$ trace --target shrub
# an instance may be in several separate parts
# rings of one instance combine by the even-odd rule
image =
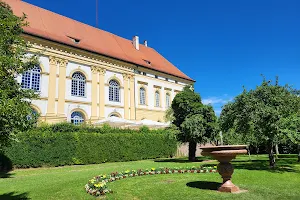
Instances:
[[[130,161],[163,157],[168,157],[174,154],[177,148],[177,143],[175,138],[169,136],[173,133],[168,130],[148,130],[136,131],[127,129],[101,128],[94,128],[86,126],[75,126],[65,123],[65,127],[63,124],[53,125],[45,125],[30,131],[21,133],[17,135],[17,141],[12,142],[10,146],[6,148],[5,152],[6,156],[10,158],[15,167],[20,168],[47,166],[57,166],[77,164],[93,164],[105,162]]]

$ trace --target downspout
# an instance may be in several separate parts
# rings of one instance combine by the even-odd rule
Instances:
[[[134,97],[135,111],[135,121],[136,119],[136,106],[137,108],[136,101],[136,86],[135,75],[134,77]]]

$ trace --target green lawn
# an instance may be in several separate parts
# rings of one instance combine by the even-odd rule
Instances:
[[[99,197],[99,199],[191,199],[260,199],[300,199],[300,164],[296,162],[296,157],[283,157],[278,160],[277,170],[268,170],[267,156],[252,156],[252,163],[247,156],[237,158],[233,163],[236,169],[232,181],[242,189],[247,189],[249,192],[238,194],[230,194],[220,193],[215,190],[221,181],[219,173],[195,174],[171,174],[146,176],[130,178],[110,183],[107,185],[115,192],[104,197]],[[164,160],[149,160],[129,162],[112,163],[108,163],[93,165],[30,169],[16,170],[7,175],[7,178],[0,178],[0,199],[66,199],[96,199],[85,192],[84,186],[90,178],[99,174],[130,169],[144,169],[154,167],[165,167],[207,165],[213,165],[217,162],[200,162],[192,163],[188,162],[183,159],[168,159]]]

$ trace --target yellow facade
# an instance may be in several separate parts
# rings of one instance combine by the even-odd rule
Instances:
[[[136,120],[147,119],[158,121],[164,121],[165,107],[166,102],[163,98],[168,92],[172,100],[178,91],[179,91],[187,84],[191,84],[191,81],[186,80],[149,69],[144,69],[145,72],[162,76],[175,80],[176,82],[170,82],[152,77],[146,77],[133,72],[137,69],[136,65],[101,55],[89,52],[28,35],[24,35],[25,40],[31,45],[29,53],[38,53],[49,60],[41,63],[42,69],[41,75],[44,80],[48,80],[48,89],[42,85],[42,89],[48,91],[40,97],[39,101],[33,102],[33,108],[41,113],[41,120],[51,123],[61,122],[69,120],[71,111],[80,111],[85,117],[85,121],[93,122],[108,117],[109,113],[117,115],[126,119]],[[69,83],[72,81],[72,74],[76,71],[82,72],[86,77],[86,84],[87,96],[84,98],[71,98],[67,95],[70,91]],[[110,79],[114,79],[120,83],[121,95],[121,103],[108,102],[108,85]],[[160,107],[151,109],[148,104],[154,104],[155,98],[149,97],[148,93],[158,91],[160,95]],[[139,88],[146,85],[146,105],[139,105]],[[148,83],[153,85],[150,89]],[[139,71],[143,69],[139,65]],[[185,83],[180,85],[177,82]],[[69,69],[70,65],[74,68]]]

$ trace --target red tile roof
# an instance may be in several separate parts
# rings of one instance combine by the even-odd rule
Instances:
[[[29,22],[29,26],[24,28],[25,33],[62,43],[79,48],[115,58],[142,66],[189,80],[193,80],[182,72],[156,51],[152,48],[140,44],[140,49],[136,50],[132,43],[132,41],[113,34],[88,25],[55,13],[22,1],[20,0],[3,0],[10,5],[14,13],[19,16],[24,12],[27,16],[27,21]],[[69,37],[81,40],[78,44],[74,43]],[[150,61],[150,65],[145,62],[145,60]]]

